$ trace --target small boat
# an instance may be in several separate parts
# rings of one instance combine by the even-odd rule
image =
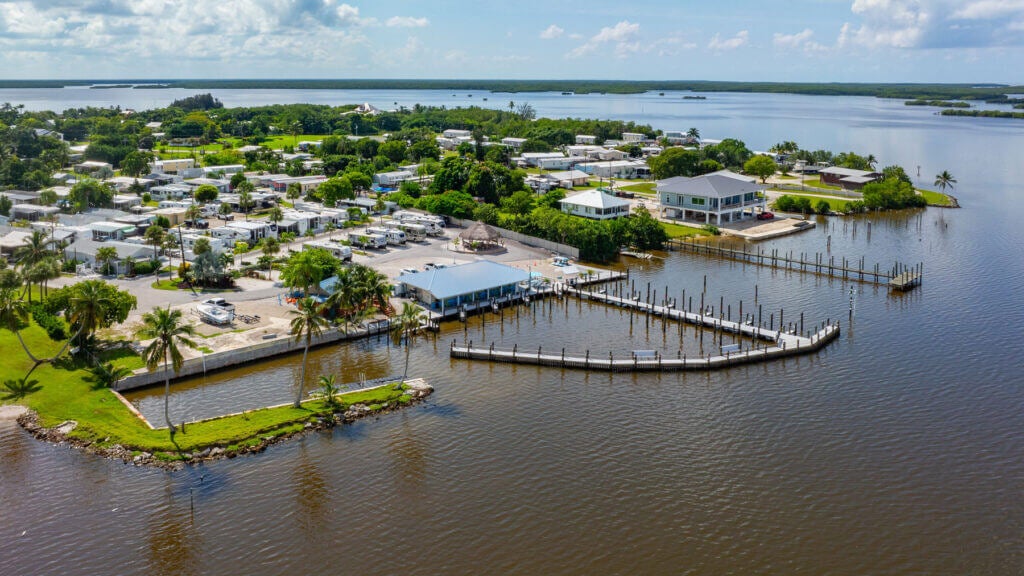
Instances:
[[[234,307],[226,303],[222,298],[216,298],[203,301],[196,306],[197,313],[203,321],[216,325],[221,325],[230,324],[235,318]]]

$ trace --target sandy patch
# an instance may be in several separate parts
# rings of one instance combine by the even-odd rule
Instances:
[[[0,421],[11,420],[15,420],[20,416],[28,411],[27,407],[16,405],[9,405],[7,406],[0,406]]]

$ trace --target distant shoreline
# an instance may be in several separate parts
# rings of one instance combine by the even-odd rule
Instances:
[[[177,88],[202,90],[217,89],[259,89],[352,90],[359,89],[485,91],[504,93],[535,92],[561,92],[567,95],[597,93],[631,94],[666,91],[776,93],[841,96],[869,96],[917,100],[974,100],[997,101],[1005,100],[1008,94],[1024,94],[1024,86],[990,84],[831,83],[647,80],[643,81],[595,80],[383,79],[168,79],[56,80],[0,80],[0,89],[13,89],[83,87],[109,88],[116,86],[131,86],[137,89]]]

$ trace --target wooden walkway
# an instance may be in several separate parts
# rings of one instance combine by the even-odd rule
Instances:
[[[821,349],[840,335],[839,323],[823,322],[818,330],[804,334],[767,329],[748,323],[734,322],[715,317],[648,303],[638,299],[632,300],[597,292],[586,291],[568,286],[558,286],[559,290],[566,294],[624,308],[629,308],[668,319],[750,337],[755,341],[754,346],[745,350],[739,348],[705,356],[688,356],[679,352],[676,357],[666,357],[654,351],[651,355],[634,353],[629,357],[616,359],[611,351],[607,357],[592,356],[588,350],[584,355],[566,353],[563,347],[560,353],[545,353],[540,346],[536,352],[519,350],[517,346],[510,350],[496,349],[493,344],[485,348],[474,347],[472,341],[460,347],[453,340],[450,350],[450,357],[454,358],[615,372],[654,371],[708,370],[814,352]]]
[[[913,275],[917,279],[911,284],[899,283],[907,289],[920,285],[923,275],[923,263],[912,266],[908,266],[897,262],[891,268],[883,269],[877,263],[871,268],[866,268],[863,256],[859,261],[849,260],[843,256],[837,262],[835,256],[818,253],[795,253],[791,251],[780,253],[778,249],[766,251],[758,246],[756,251],[749,251],[746,246],[741,250],[725,248],[706,242],[672,239],[667,244],[668,249],[713,257],[723,258],[766,267],[822,275],[831,277],[889,286],[897,288],[893,280],[904,275]]]

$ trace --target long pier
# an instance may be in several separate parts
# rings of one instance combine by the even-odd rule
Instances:
[[[736,322],[713,316],[680,310],[671,305],[658,305],[638,299],[630,299],[563,285],[557,288],[565,294],[624,308],[634,309],[651,315],[748,337],[754,340],[754,345],[745,350],[739,345],[723,347],[718,354],[691,356],[678,352],[676,357],[666,356],[655,351],[634,351],[629,357],[616,359],[611,351],[607,357],[592,355],[587,350],[584,355],[566,353],[563,347],[559,353],[545,353],[541,346],[536,352],[521,350],[515,345],[511,350],[495,348],[493,344],[485,348],[474,347],[472,342],[460,346],[453,340],[450,349],[450,357],[454,358],[578,369],[619,372],[646,371],[712,370],[748,363],[759,362],[818,351],[840,335],[839,322],[823,322],[818,329],[801,334],[794,329],[790,331],[766,329],[751,322]]]
[[[837,263],[835,256],[818,253],[811,254],[803,252],[796,254],[792,251],[780,253],[778,249],[765,250],[759,247],[756,252],[748,250],[746,246],[741,250],[727,248],[713,245],[709,242],[699,242],[688,240],[671,239],[667,244],[668,249],[721,258],[762,266],[882,285],[904,290],[920,285],[923,277],[923,263],[910,266],[897,262],[890,268],[884,269],[877,263],[871,268],[866,268],[864,257],[857,261],[841,257]]]

